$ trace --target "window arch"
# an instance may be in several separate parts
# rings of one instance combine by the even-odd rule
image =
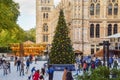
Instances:
[[[48,13],[46,13],[46,18],[48,18]]]
[[[48,0],[48,3],[50,3],[50,0]]]
[[[46,16],[45,12],[44,14],[43,12],[43,18],[47,17]]]
[[[48,42],[48,36],[49,35],[43,34],[43,42]]]
[[[108,36],[112,35],[112,25],[110,23],[108,26]]]
[[[116,0],[112,0],[113,4]]]
[[[112,15],[112,4],[109,4],[108,7],[108,15]]]
[[[96,7],[96,15],[100,15],[100,4],[97,4]]]
[[[91,24],[90,27],[90,38],[94,38],[94,24]]]
[[[47,20],[48,16],[48,13],[43,13],[43,18],[45,19],[46,18]],[[46,7],[46,9],[47,9],[47,8]]]
[[[90,9],[90,15],[94,15],[94,4],[91,4]]]
[[[43,31],[46,32],[48,31],[48,25],[45,23],[43,26]]]
[[[96,37],[99,38],[100,36],[100,25],[98,23],[96,26]]]
[[[118,25],[116,24],[114,24],[114,30],[113,32],[115,35],[118,31]]]
[[[115,4],[114,7],[114,15],[117,15],[118,13],[118,4]]]
[[[96,1],[98,0],[93,0],[94,3],[98,2]]]

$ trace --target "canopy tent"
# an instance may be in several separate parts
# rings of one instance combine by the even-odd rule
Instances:
[[[103,49],[100,50],[95,53],[96,58],[97,57],[102,57],[103,55]]]
[[[22,48],[23,46],[23,50],[21,50],[25,52],[23,54],[24,56],[31,55],[42,55],[44,50],[46,49],[46,45],[44,44],[35,44],[34,42],[27,40],[29,41],[23,42],[22,46],[23,44]],[[11,43],[10,46],[14,54],[15,52],[15,55],[20,56],[21,53],[19,52],[21,51],[20,47],[20,43]]]
[[[35,44],[35,43],[29,40],[25,42],[23,43],[25,44]]]
[[[120,38],[120,33],[118,33],[111,35],[112,36],[104,37],[109,39],[112,38]]]

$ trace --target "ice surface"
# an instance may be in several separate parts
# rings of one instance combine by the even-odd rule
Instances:
[[[30,75],[31,72],[30,71],[33,66],[37,67],[35,68],[37,69],[41,69],[42,68],[44,63],[46,63],[46,61],[38,61],[36,65],[34,61],[30,66],[30,68],[28,74],[24,73],[26,74],[24,76],[20,76],[19,73],[19,71],[17,71],[17,67],[15,65],[14,67],[14,62],[11,62],[11,73],[9,73],[9,74],[4,76],[3,73],[3,69],[0,69],[0,80],[27,80],[29,75]],[[54,74],[54,79],[52,80],[62,80],[63,71],[55,71]],[[45,80],[48,80],[48,75],[46,75],[45,78]],[[26,73],[26,68],[25,71]],[[74,75],[74,72],[73,73]]]

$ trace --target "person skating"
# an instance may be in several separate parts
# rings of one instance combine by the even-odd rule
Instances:
[[[21,73],[24,77],[24,66],[25,66],[24,62],[21,62],[20,74],[21,77]]]
[[[41,72],[44,77],[45,74],[45,69],[43,68],[41,68]]]
[[[30,60],[28,59],[27,58],[26,65],[26,75],[28,72],[30,64]]]
[[[62,78],[62,80],[66,80],[66,75],[68,71],[68,68],[66,67],[65,66]]]
[[[7,63],[9,73],[11,73],[11,65],[9,61]]]
[[[54,70],[51,64],[50,66],[49,64],[47,72],[49,76],[49,80],[53,80]]]
[[[21,62],[19,58],[16,63],[17,67],[17,71],[20,71],[20,68]]]
[[[71,70],[69,70],[66,75],[66,80],[74,80],[72,76],[72,74]]]
[[[40,76],[40,71],[38,70],[34,73],[33,78],[32,80],[39,80]]]
[[[3,63],[3,75],[7,75],[9,73],[7,72],[8,66],[6,61],[5,60]]]

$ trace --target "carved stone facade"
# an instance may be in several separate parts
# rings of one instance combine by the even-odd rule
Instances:
[[[72,43],[74,50],[78,50],[83,52],[85,55],[94,53],[100,49],[99,43],[102,42],[104,37],[120,32],[120,0],[61,0],[61,2],[55,7],[53,2],[55,1],[53,0],[36,0],[36,43],[40,43],[51,44],[53,39],[55,28],[56,28],[59,14],[59,10],[62,9],[64,10],[64,13],[67,25],[69,26],[70,31],[70,35],[72,42]]]

